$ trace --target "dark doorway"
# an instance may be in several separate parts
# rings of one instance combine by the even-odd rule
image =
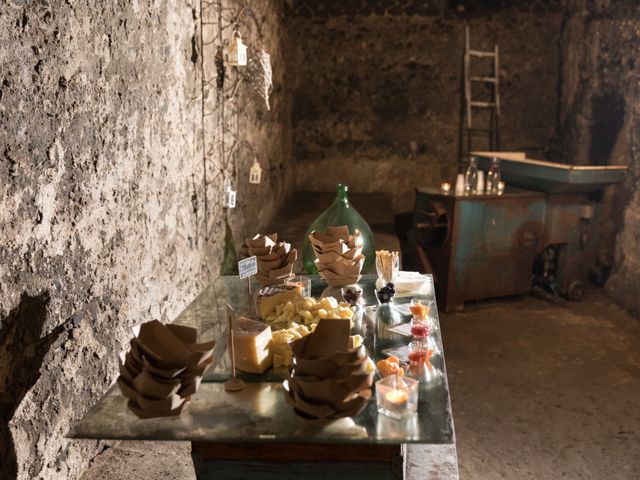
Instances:
[[[619,134],[624,124],[625,110],[625,102],[623,97],[617,93],[611,92],[592,98],[592,118],[593,120],[590,131],[591,135],[591,142],[589,156],[590,164],[595,165],[605,165],[609,164],[609,157],[616,143]]]

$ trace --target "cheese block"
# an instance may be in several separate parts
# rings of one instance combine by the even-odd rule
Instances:
[[[269,349],[272,337],[271,327],[264,324],[256,320],[241,316],[236,319],[233,324],[233,341],[235,353],[236,369],[250,373],[262,373],[272,366],[272,356]]]
[[[275,311],[277,306],[289,302],[295,302],[303,299],[302,293],[303,291],[303,287],[299,285],[272,285],[260,289],[257,295],[257,312],[261,319],[266,319],[271,313]]]

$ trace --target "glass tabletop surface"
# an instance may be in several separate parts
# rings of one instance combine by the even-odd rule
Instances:
[[[206,374],[199,389],[179,416],[148,419],[138,419],[127,407],[127,401],[115,384],[75,426],[68,436],[75,438],[110,439],[187,440],[194,441],[252,443],[263,442],[361,444],[392,444],[405,443],[454,444],[454,432],[441,336],[432,277],[427,275],[427,290],[420,295],[396,296],[391,304],[378,304],[374,293],[376,275],[364,275],[359,284],[363,291],[363,304],[356,307],[352,334],[359,333],[370,356],[376,361],[387,356],[390,350],[402,348],[409,344],[411,337],[397,332],[398,327],[409,322],[408,304],[414,297],[431,306],[429,317],[432,326],[428,341],[433,351],[430,368],[421,382],[417,413],[397,420],[378,414],[375,394],[358,416],[322,423],[300,419],[285,399],[282,384],[287,369],[269,369],[262,375],[237,373],[248,384],[242,392],[227,393],[222,384],[232,376],[226,340],[228,334],[228,304],[238,313],[255,316],[255,294],[260,286],[252,282],[250,294],[248,281],[233,277],[220,277],[202,291],[177,319],[176,323],[198,328],[198,341],[216,340],[215,363]],[[330,296],[341,298],[340,289],[329,287],[319,276],[311,276],[313,297]]]

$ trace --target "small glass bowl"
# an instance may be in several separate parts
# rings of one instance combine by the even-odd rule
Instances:
[[[423,319],[427,319],[431,308],[430,306],[423,304],[421,299],[417,299],[413,298],[410,303],[409,308],[411,312],[414,317]]]
[[[425,365],[430,364],[430,360],[434,352],[433,349],[429,348],[428,343],[425,336],[425,338],[421,340],[412,341],[408,347],[409,351],[408,356],[409,364],[413,366],[420,365]]]
[[[414,316],[411,320],[411,333],[414,339],[423,339],[427,338],[431,330],[431,326],[428,320],[424,318]]]

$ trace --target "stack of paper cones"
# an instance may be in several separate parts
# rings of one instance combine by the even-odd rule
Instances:
[[[245,240],[245,245],[241,251],[241,257],[245,258],[251,256],[257,256],[258,272],[255,276],[261,285],[264,286],[284,283],[284,280],[292,276],[294,264],[297,259],[297,250],[291,247],[291,244],[283,241],[277,241],[277,233],[269,235],[263,235],[257,234],[253,238]]]
[[[283,384],[286,401],[294,407],[294,411],[303,418],[315,420],[330,420],[357,415],[364,407],[370,398],[374,372],[367,373],[368,358],[363,345],[350,349],[350,320],[329,320],[325,319],[320,321],[314,332],[291,344],[294,357],[292,371]]]
[[[199,387],[203,375],[213,361],[213,352],[214,342],[197,343],[197,329],[176,325],[165,325],[156,320],[143,324],[135,329],[130,350],[120,358],[120,375],[117,382],[124,396],[129,399],[128,406],[138,418],[147,418],[178,415]]]
[[[332,286],[336,287],[349,285],[357,283],[361,277],[360,273],[364,263],[365,258],[362,253],[363,243],[360,232],[356,230],[352,236],[347,226],[329,227],[325,232],[311,232],[309,238],[316,256],[315,264],[321,276]]]

